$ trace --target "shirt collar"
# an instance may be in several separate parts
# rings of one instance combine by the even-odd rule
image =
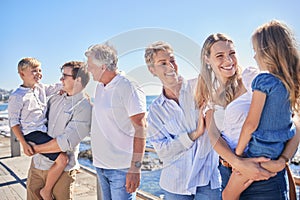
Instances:
[[[111,87],[115,85],[116,85],[116,84],[122,77],[121,78],[122,75],[118,73],[106,86],[107,87]]]
[[[20,85],[20,89],[25,91],[32,90],[32,91],[37,87],[39,87],[39,84],[35,84],[34,87],[31,88],[22,86],[23,85]]]
[[[32,88],[25,87],[21,85],[20,84],[20,88],[19,86],[20,90],[29,91],[27,90],[32,90]]]
[[[84,98],[84,94],[83,91],[80,92],[74,95],[70,96],[66,95],[68,94],[66,93],[63,94],[64,98],[68,99],[66,100],[71,100],[75,103],[83,98]]]
[[[180,90],[179,100],[180,102],[180,97],[181,97],[183,92],[186,90],[187,86],[187,82],[181,75],[180,78],[182,78],[182,84]],[[171,100],[169,99],[164,95],[163,90],[162,92],[159,96],[157,102],[161,105],[167,101]]]
[[[120,80],[123,75],[119,73],[107,84],[106,85],[105,87],[104,84],[102,82],[98,82],[98,85],[104,88],[107,88],[112,87]]]

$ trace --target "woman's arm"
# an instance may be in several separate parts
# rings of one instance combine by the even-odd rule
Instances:
[[[256,130],[259,124],[261,116],[264,106],[266,98],[266,94],[257,90],[253,91],[253,95],[250,107],[249,112],[245,121],[242,128],[238,143],[236,148],[235,153],[240,156],[242,155],[250,140],[253,132]]]
[[[220,133],[215,124],[213,117],[213,110],[209,110],[206,114],[206,123],[211,143],[215,151],[224,159],[231,164],[233,168],[237,169],[240,173],[250,179],[258,181],[259,180],[265,180],[270,178],[271,177],[276,175],[276,173],[272,173],[260,167],[260,163],[265,162],[270,160],[268,159],[263,157],[255,158],[241,158],[235,155],[231,150],[224,139],[221,137]]]

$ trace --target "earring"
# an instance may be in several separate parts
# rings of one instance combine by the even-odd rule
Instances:
[[[207,68],[210,69],[211,69],[211,65],[209,64],[207,64]]]

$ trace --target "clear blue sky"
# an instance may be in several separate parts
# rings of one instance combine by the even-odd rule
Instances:
[[[0,37],[0,61],[1,77],[0,88],[9,90],[17,88],[21,82],[17,72],[17,62],[24,57],[36,57],[42,62],[43,76],[43,83],[53,83],[59,81],[60,74],[59,67],[64,63],[71,60],[85,60],[84,52],[90,45],[104,42],[108,40],[116,47],[120,54],[119,68],[125,72],[134,74],[133,77],[139,79],[148,76],[147,71],[141,72],[140,68],[146,69],[143,58],[144,46],[156,40],[166,40],[175,48],[175,54],[179,57],[180,71],[186,78],[196,77],[198,72],[197,68],[200,49],[206,37],[212,33],[220,32],[228,34],[234,41],[237,49],[240,65],[245,67],[251,65],[255,65],[250,39],[252,32],[260,25],[272,19],[278,19],[286,22],[294,31],[298,42],[300,37],[300,17],[299,0],[287,0],[283,1],[269,0],[243,1],[239,0],[231,1],[203,1],[199,0],[189,1],[161,0],[141,1],[118,1],[112,0],[108,1],[94,0],[28,0],[24,1],[14,0],[0,0],[0,22],[1,26]],[[153,82],[149,81],[145,85],[151,87]]]

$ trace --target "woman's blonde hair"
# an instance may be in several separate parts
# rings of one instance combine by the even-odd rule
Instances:
[[[300,71],[299,52],[297,48],[297,43],[292,32],[285,23],[276,20],[272,20],[256,29],[252,36],[253,47],[255,47],[256,53],[256,57],[262,67],[266,69],[280,79],[285,86],[290,95],[289,97],[291,104],[292,109],[299,112],[300,98]]]
[[[233,43],[233,42],[229,37],[224,34],[220,33],[216,33],[209,36],[205,41],[202,48],[201,53],[201,70],[199,75],[195,98],[197,107],[201,107],[205,103],[211,102],[215,103],[217,101],[224,106],[228,105],[234,98],[236,93],[238,92],[238,88],[242,82],[241,81],[241,70],[238,65],[236,72],[233,76],[229,78],[227,82],[222,86],[215,75],[213,69],[206,62],[206,57],[209,58],[211,53],[211,48],[215,43],[219,41],[223,41]],[[222,92],[217,94],[217,88],[224,87]]]

